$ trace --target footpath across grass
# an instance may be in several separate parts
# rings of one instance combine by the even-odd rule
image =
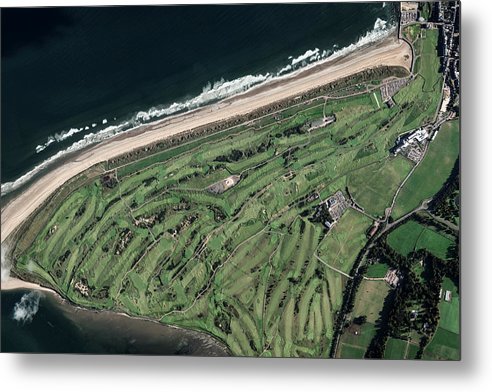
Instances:
[[[451,173],[459,153],[459,123],[456,119],[442,125],[440,130],[434,141],[430,143],[427,154],[415,171],[402,188],[396,200],[392,216],[395,220],[419,206],[423,200],[431,198],[443,185]]]

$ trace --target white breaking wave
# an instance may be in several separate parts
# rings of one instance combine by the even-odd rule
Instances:
[[[293,65],[293,66],[304,61],[305,60],[309,58],[318,56],[319,52],[319,48],[315,48],[314,50],[308,50],[303,54],[292,60],[291,65]]]
[[[168,107],[162,108],[151,108],[150,110],[138,112],[136,116],[136,120],[146,122],[166,115],[170,115],[180,111],[195,109],[210,102],[220,100],[237,94],[246,91],[252,87],[272,79],[275,76],[267,72],[265,75],[261,74],[257,75],[249,75],[235,79],[231,81],[226,81],[223,79],[213,84],[208,83],[199,95],[189,100],[182,102],[174,103]]]
[[[275,73],[270,73],[244,76],[231,81],[221,80],[205,86],[200,94],[193,98],[183,102],[176,102],[168,106],[153,107],[146,111],[140,111],[129,120],[117,125],[111,125],[97,132],[87,134],[80,140],[74,143],[66,149],[58,152],[41,163],[14,181],[6,183],[1,185],[1,195],[4,195],[18,188],[27,182],[38,173],[63,156],[119,134],[133,129],[144,123],[177,113],[198,108],[209,103],[236,95],[275,79],[288,77],[295,72],[318,64],[322,61],[330,60],[347,54],[360,47],[387,37],[395,30],[396,26],[388,26],[387,22],[379,18],[375,22],[373,30],[369,31],[355,43],[341,49],[335,44],[332,49],[327,49],[322,51],[318,48],[308,50],[297,57],[289,56],[290,63],[282,67]],[[75,128],[50,136],[45,144],[36,146],[37,153],[42,151],[53,143],[65,140],[83,130],[89,130],[89,126]],[[91,123],[92,128],[96,127],[98,123]],[[101,123],[106,124],[106,119]]]
[[[1,194],[4,195],[18,188],[25,183],[38,173],[60,158],[70,153],[72,153],[82,149],[90,145],[107,139],[125,130],[129,130],[130,122],[127,121],[117,126],[110,126],[96,133],[91,133],[84,135],[84,138],[74,143],[66,149],[58,152],[44,161],[40,164],[36,166],[30,171],[12,182],[9,182],[1,185]]]
[[[41,293],[37,291],[34,291],[29,293],[22,296],[20,301],[15,304],[12,317],[15,320],[24,324],[33,320],[34,315],[38,312],[39,308],[39,304],[41,297]]]

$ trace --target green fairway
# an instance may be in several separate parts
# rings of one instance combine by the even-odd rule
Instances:
[[[366,241],[366,237],[365,233],[371,224],[371,220],[365,216],[349,208],[344,214],[340,220],[321,242],[318,251],[318,255],[322,260],[336,268],[346,273],[350,271],[359,251],[364,245]]]
[[[459,125],[458,121],[451,121],[442,125],[441,129],[434,141],[431,142],[426,155],[424,159],[403,187],[396,200],[395,206],[392,215],[396,219],[408,212],[419,206],[422,201],[430,198],[440,189],[451,173],[451,172],[459,153]]]
[[[348,181],[348,186],[351,193],[357,203],[368,213],[374,216],[384,216],[385,210],[390,204],[397,189],[413,166],[411,162],[401,156],[396,156],[366,167],[351,174]]]
[[[389,233],[387,240],[388,244],[396,251],[405,256],[406,256],[412,252],[421,249],[426,249],[436,256],[442,259],[447,259],[447,250],[454,242],[449,238],[412,220],[410,220]]]
[[[440,102],[442,82],[442,74],[439,72],[440,68],[440,64],[437,54],[438,30],[425,30],[424,38],[417,38],[414,44],[416,54],[415,65],[415,71],[416,76],[415,80],[406,87],[400,90],[394,97],[395,102],[401,105],[411,105],[409,113],[404,122],[402,131],[406,131],[414,129],[427,122],[431,122],[434,118]],[[409,34],[414,36],[418,33],[418,29]]]

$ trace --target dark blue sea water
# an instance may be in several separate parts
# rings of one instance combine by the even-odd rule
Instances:
[[[176,109],[172,103],[188,103],[177,108],[185,109],[240,90],[282,71],[288,74],[289,68],[298,68],[356,42],[369,32],[382,29],[384,23],[375,24],[378,19],[392,24],[395,17],[392,3],[329,3],[323,4],[126,7],[83,7],[23,9],[1,9],[2,64],[1,119],[1,168],[2,190],[12,189],[4,184],[14,181],[59,151],[80,148],[72,144],[86,137],[84,142],[92,140],[87,134],[95,134],[111,125],[116,126],[127,120],[126,129],[137,123],[136,112],[146,112],[138,118],[150,120],[148,110],[157,107],[169,114]],[[210,91],[191,104],[190,100],[204,92],[204,88]],[[234,81],[231,86],[214,84],[221,81]],[[247,74],[255,77],[246,80]]]
[[[171,355],[225,356],[229,355],[224,346],[205,334],[165,326],[149,321],[134,319],[110,312],[97,312],[79,309],[61,300],[50,293],[26,290],[1,291],[1,329],[0,352],[71,353],[125,354]]]

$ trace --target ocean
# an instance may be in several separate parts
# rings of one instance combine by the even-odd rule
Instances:
[[[206,334],[167,326],[150,321],[137,319],[107,311],[97,312],[78,308],[48,292],[25,290],[1,291],[1,352],[67,353],[118,354],[220,356],[229,356],[228,352],[224,345]]]
[[[19,188],[66,154],[141,124],[194,108],[243,91],[277,77],[283,76],[313,63],[389,34],[396,21],[394,3],[335,3],[247,5],[104,7],[86,7],[1,9],[2,64],[1,77],[1,168],[2,196]]]

